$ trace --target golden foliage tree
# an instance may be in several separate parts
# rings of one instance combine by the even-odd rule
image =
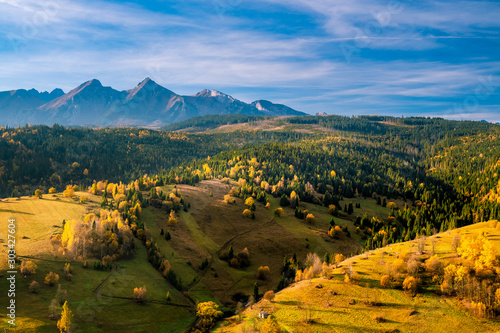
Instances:
[[[36,273],[37,265],[32,261],[23,261],[20,268],[21,274],[26,275],[24,276],[34,274]]]
[[[470,235],[462,238],[460,245],[457,249],[457,253],[465,259],[471,261],[474,265],[476,270],[480,270],[489,269],[493,268],[497,263],[496,256],[496,251],[492,242],[482,235]]]
[[[278,217],[282,217],[284,215],[284,211],[283,208],[280,207],[280,208],[275,209],[274,214],[274,215]]]
[[[268,266],[260,266],[257,271],[257,278],[261,280],[265,280],[270,274],[270,270]]]
[[[176,211],[172,210],[171,209],[168,221],[168,224],[175,224],[177,223],[177,219],[175,213],[175,212]]]
[[[205,329],[210,329],[213,325],[216,318],[220,317],[223,313],[219,310],[219,306],[213,301],[206,302],[202,302],[197,305],[197,311],[196,315],[200,318],[200,326]]]
[[[270,301],[274,300],[275,296],[275,295],[274,291],[270,290],[268,291],[264,294],[263,298]]]
[[[134,288],[133,293],[133,297],[137,302],[142,303],[146,301],[147,299],[147,291],[145,286],[137,288]]]
[[[242,214],[243,214],[243,216],[247,217],[251,217],[252,213],[249,209],[245,209]]]
[[[419,280],[416,278],[410,275],[408,275],[403,282],[403,289],[409,292],[410,294],[415,295],[418,288],[418,286]]]
[[[309,213],[306,217],[306,219],[305,219],[307,223],[311,224],[315,224],[317,221],[316,217],[311,213]]]
[[[250,205],[251,207],[253,203],[254,205],[254,201],[253,197],[248,197],[245,201],[245,205],[250,207]]]
[[[389,288],[391,287],[391,283],[389,275],[382,275],[380,282],[381,287],[384,288]]]
[[[57,326],[61,333],[67,333],[71,332],[72,323],[73,319],[73,314],[71,310],[69,308],[68,303],[66,300],[62,307],[61,318],[57,323]]]
[[[69,185],[65,188],[67,189],[63,191],[63,197],[67,197],[71,198],[75,196],[74,190],[72,186],[70,185]]]
[[[269,316],[264,322],[261,327],[260,330],[261,333],[280,333],[283,331],[282,330],[279,324],[275,318],[274,316]]]
[[[59,275],[55,273],[51,272],[49,272],[46,276],[44,282],[46,284],[50,286],[52,286],[58,283],[59,279]]]
[[[344,256],[342,254],[338,254],[336,255],[335,256],[335,263],[338,264],[344,260]]]

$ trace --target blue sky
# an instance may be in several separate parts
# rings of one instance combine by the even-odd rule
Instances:
[[[322,112],[348,115],[365,114],[438,116],[448,118],[500,121],[500,1],[300,0],[270,0],[148,1],[0,0],[0,90],[31,88],[49,90],[59,87],[67,91],[92,78],[120,90],[129,89],[148,77],[179,94],[194,94],[206,88],[220,90],[246,102],[262,98],[281,103],[308,113]]]

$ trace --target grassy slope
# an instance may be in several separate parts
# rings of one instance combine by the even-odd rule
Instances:
[[[256,281],[263,291],[276,288],[280,278],[280,271],[285,254],[291,257],[295,252],[300,259],[305,258],[306,253],[311,251],[318,252],[321,256],[326,252],[344,253],[346,255],[360,249],[361,245],[356,241],[352,222],[339,219],[339,223],[349,225],[353,235],[353,240],[346,237],[332,243],[326,241],[326,232],[329,226],[329,217],[326,208],[307,204],[307,208],[313,209],[318,218],[317,225],[309,225],[293,216],[293,209],[285,208],[286,215],[277,219],[273,213],[275,208],[279,207],[277,199],[270,197],[271,209],[265,209],[262,204],[257,203],[256,220],[242,217],[242,211],[246,208],[240,198],[235,205],[229,205],[223,202],[223,198],[232,186],[216,181],[204,181],[195,187],[179,185],[177,190],[192,204],[189,212],[181,212],[178,225],[167,225],[168,214],[158,209],[152,208],[146,209],[147,225],[163,252],[171,262],[176,272],[182,272],[183,282],[189,283],[198,275],[203,274],[203,278],[190,292],[191,296],[199,300],[208,300],[214,297],[224,304],[233,304],[231,296],[239,292],[249,295]],[[231,245],[236,252],[248,247],[251,257],[251,265],[244,269],[236,269],[229,266],[227,262],[221,261],[218,257],[221,251],[227,250]],[[258,266],[270,266],[271,276],[267,281],[258,281],[255,276]],[[167,242],[159,235],[162,228],[171,232],[172,240]],[[211,264],[205,273],[198,268],[200,264],[206,257]],[[167,193],[173,191],[173,186],[164,186],[163,191]]]
[[[326,252],[350,254],[360,248],[351,220],[336,219],[337,223],[348,226],[354,238],[343,237],[335,242],[326,242],[326,235],[330,217],[324,207],[305,204],[318,218],[316,225],[309,225],[293,216],[293,209],[285,208],[286,215],[277,219],[272,212],[279,206],[277,199],[270,197],[271,209],[265,209],[262,204],[257,204],[256,219],[252,220],[241,216],[245,207],[239,198],[236,205],[228,205],[222,201],[231,186],[215,181],[205,181],[195,187],[179,185],[179,190],[191,204],[190,212],[180,212],[179,223],[173,226],[167,224],[168,214],[161,209],[145,208],[142,219],[177,274],[189,289],[189,296],[198,301],[216,300],[226,305],[234,304],[231,296],[237,293],[251,294],[254,282],[258,282],[261,292],[275,288],[279,280],[283,256],[297,254],[299,260],[303,260],[307,252],[313,251],[322,256]],[[18,254],[53,260],[57,262],[36,260],[39,268],[34,278],[19,278],[19,320],[25,322],[18,326],[23,328],[28,321],[40,331],[52,331],[56,323],[48,319],[48,307],[55,294],[55,289],[42,284],[42,280],[50,270],[62,274],[62,270],[65,259],[54,255],[50,239],[53,234],[61,232],[62,220],[81,219],[90,211],[98,211],[99,197],[91,196],[90,204],[82,205],[73,200],[62,198],[58,193],[55,197],[47,195],[42,199],[24,198],[20,200],[6,199],[0,203],[0,219],[6,220],[15,215],[18,228]],[[76,322],[88,331],[111,331],[115,329],[109,323],[119,323],[135,332],[147,328],[155,330],[181,331],[194,317],[187,309],[160,304],[138,305],[130,301],[96,296],[93,291],[111,273],[82,269],[79,263],[74,263],[75,271],[72,283],[61,279],[62,288],[68,290],[70,307],[83,313],[76,316]],[[165,303],[165,295],[169,290],[173,303],[188,305],[186,298],[168,284],[148,263],[143,246],[136,240],[137,252],[134,258],[117,262],[122,268],[113,274],[100,289],[100,294],[108,296],[130,297],[134,287],[145,285],[151,300]],[[236,269],[217,258],[222,250],[227,250],[230,245],[238,252],[247,246],[251,256],[251,265],[244,269]],[[265,281],[258,281],[255,276],[258,266],[270,266],[271,276]],[[88,322],[84,321],[87,305],[96,303],[100,306],[95,318]],[[41,283],[41,291],[39,295],[28,294],[28,284],[34,279]],[[173,238],[168,242],[159,234],[162,228],[171,232]],[[199,265],[206,257],[211,265],[204,271],[199,270]],[[165,186],[164,191],[172,192],[173,186]],[[4,278],[0,283],[2,290],[6,287]],[[5,259],[6,247],[1,248]],[[114,306],[112,311],[105,311],[110,306]]]
[[[258,328],[262,321],[256,317],[259,311],[263,310],[274,314],[284,329],[289,332],[426,332],[450,332],[454,331],[469,332],[493,332],[500,329],[499,321],[475,318],[454,299],[438,295],[436,286],[426,284],[416,297],[411,297],[400,290],[379,288],[381,275],[385,273],[386,262],[392,262],[402,251],[416,252],[417,246],[416,241],[395,244],[348,259],[342,263],[343,267],[336,269],[332,279],[321,278],[299,282],[278,293],[272,303],[261,302],[245,312],[243,324],[237,325],[236,318],[225,322],[225,327],[215,330],[219,332],[235,332],[246,329]],[[496,246],[498,253],[500,253],[500,231],[496,227],[498,222],[490,221],[435,235],[434,252],[445,261],[455,257],[450,245],[455,233],[462,235],[474,233],[484,233]],[[356,285],[343,282],[343,268],[351,264],[353,268],[360,275],[360,280]],[[426,242],[425,254],[431,253],[432,242],[430,237]],[[314,323],[306,325],[305,320],[308,315],[314,319]],[[380,306],[369,306],[368,301],[380,302]],[[378,316],[384,318],[385,322],[379,323],[374,319]]]
[[[86,332],[108,332],[128,330],[134,332],[154,331],[173,332],[182,332],[194,319],[192,312],[185,308],[162,304],[151,303],[140,305],[126,299],[102,297],[95,294],[94,289],[103,281],[110,277],[99,292],[103,295],[130,297],[134,287],[145,285],[152,300],[164,302],[167,291],[171,292],[172,302],[187,305],[186,299],[167,282],[146,260],[146,253],[142,244],[136,240],[137,252],[133,259],[121,260],[116,263],[122,267],[118,272],[104,272],[81,268],[81,263],[73,263],[74,270],[72,282],[62,279],[65,259],[53,255],[50,237],[55,233],[61,232],[62,219],[82,219],[87,210],[98,209],[95,201],[88,206],[79,204],[72,200],[47,195],[45,199],[23,198],[21,200],[9,199],[0,203],[0,220],[4,221],[15,216],[17,228],[17,252],[21,255],[28,255],[47,260],[34,260],[38,267],[36,274],[26,278],[17,274],[17,328],[13,330],[7,323],[5,306],[0,311],[0,327],[17,332],[53,332],[57,330],[55,321],[49,319],[48,307],[55,295],[57,288],[44,285],[42,281],[48,272],[53,271],[61,276],[61,288],[67,290],[70,308],[74,312],[76,326]],[[39,281],[41,288],[37,295],[28,292],[28,285],[34,280]],[[6,278],[0,278],[0,287],[1,292],[8,290]],[[1,262],[5,270],[6,256],[6,247],[2,246]],[[0,238],[5,239],[4,229]]]
[[[45,195],[43,199],[38,199],[23,197],[19,200],[10,198],[0,202],[0,220],[4,226],[9,218],[15,218],[16,222],[16,250],[19,255],[36,255],[51,249],[50,238],[53,234],[62,232],[61,226],[64,219],[67,220],[78,219],[85,214],[86,207],[71,199],[63,198],[59,195],[54,197],[51,195]],[[4,269],[6,263],[4,259],[0,263],[0,269]],[[4,235],[6,228],[0,231],[0,235]],[[2,253],[5,253],[6,248],[2,246]]]

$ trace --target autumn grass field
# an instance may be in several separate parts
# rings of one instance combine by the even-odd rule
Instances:
[[[17,332],[53,332],[57,330],[56,321],[49,318],[49,307],[57,292],[57,286],[49,287],[43,283],[45,276],[50,272],[57,273],[60,277],[59,283],[62,290],[66,290],[69,305],[75,314],[75,332],[106,332],[119,331],[142,332],[147,331],[170,332],[183,332],[195,319],[191,304],[174,288],[147,262],[145,248],[140,242],[136,240],[136,252],[133,258],[120,260],[115,264],[120,268],[112,271],[100,271],[90,268],[84,269],[81,262],[65,258],[53,250],[50,240],[50,236],[62,232],[62,220],[82,219],[86,213],[99,209],[95,199],[87,204],[81,204],[72,199],[63,198],[58,194],[54,196],[47,195],[42,199],[24,197],[20,199],[4,199],[0,204],[0,219],[6,221],[11,218],[16,219],[16,251],[20,256],[30,256],[21,260],[33,260],[37,266],[36,274],[27,277],[17,274],[16,287],[17,315],[15,328],[8,324],[4,305],[0,311],[0,329]],[[6,227],[0,234],[2,242],[2,273],[4,277],[0,279],[0,290],[5,291],[9,289],[5,276],[6,252]],[[139,286],[146,286],[151,303],[137,304],[131,300],[133,289]],[[71,262],[73,269],[72,281],[65,281],[63,269],[66,262]],[[39,282],[40,288],[37,294],[29,292],[29,284],[33,281]],[[169,304],[165,298],[169,291],[171,299]],[[2,295],[2,304],[7,300],[6,295]]]
[[[284,256],[292,257],[295,253],[299,260],[304,260],[307,252],[315,252],[322,256],[326,253],[342,253],[346,256],[361,250],[362,242],[351,221],[353,217],[335,218],[337,224],[348,227],[351,232],[351,239],[344,235],[338,240],[328,241],[327,233],[331,217],[325,207],[304,203],[300,208],[309,210],[318,218],[314,225],[294,217],[294,209],[284,208],[285,215],[276,217],[273,211],[279,207],[278,200],[269,195],[270,207],[266,209],[262,203],[256,203],[255,219],[244,217],[242,212],[246,207],[240,197],[231,206],[222,200],[232,186],[216,180],[202,182],[196,186],[178,185],[177,189],[191,205],[190,210],[178,212],[177,224],[168,224],[168,212],[158,208],[148,207],[144,209],[141,220],[181,281],[184,289],[178,292],[147,260],[146,250],[139,240],[135,239],[136,249],[134,258],[117,260],[114,270],[102,271],[82,267],[83,262],[65,257],[54,249],[50,240],[53,235],[62,233],[62,221],[82,220],[86,214],[100,212],[100,197],[81,192],[76,194],[88,196],[90,201],[84,204],[75,199],[63,198],[61,194],[44,195],[42,199],[28,197],[3,199],[0,203],[0,220],[16,219],[16,250],[21,260],[33,260],[37,266],[37,273],[26,278],[18,274],[17,285],[17,332],[53,332],[56,328],[56,321],[49,318],[49,307],[57,292],[57,287],[49,287],[42,282],[49,271],[60,275],[60,288],[67,291],[69,307],[74,310],[76,327],[83,332],[109,332],[127,330],[133,332],[184,332],[194,321],[194,303],[212,300],[227,308],[233,308],[241,295],[250,295],[256,281],[261,292],[275,289],[279,281]],[[231,246],[236,253],[247,247],[250,254],[250,266],[236,269],[218,257]],[[388,209],[376,205],[373,199],[359,199],[362,209],[355,209],[354,216],[377,210],[382,216],[389,213]],[[133,288],[143,286],[148,290],[148,303],[139,304],[131,300]],[[5,230],[1,230],[0,235],[2,250],[1,269],[5,271],[7,247]],[[271,275],[260,281],[256,276],[259,266],[269,266]],[[74,271],[71,282],[64,279],[63,266],[70,261]],[[32,280],[40,283],[40,291],[36,294],[27,291]],[[5,307],[1,307],[1,328],[8,328]],[[167,241],[161,233],[162,229],[171,233],[171,239]],[[6,290],[7,283],[4,277],[0,282],[0,290]],[[165,193],[173,192],[174,186],[161,187]],[[203,269],[199,266],[206,259],[209,264]],[[167,292],[171,297],[167,302]]]
[[[217,332],[257,332],[264,321],[257,316],[260,311],[271,313],[286,332],[451,332],[455,331],[466,332],[495,332],[500,330],[500,322],[474,316],[463,303],[454,298],[441,295],[438,286],[426,282],[414,297],[400,289],[382,288],[380,284],[381,276],[387,273],[387,263],[392,263],[401,254],[411,255],[417,252],[417,240],[403,243],[395,244],[350,258],[342,262],[329,278],[317,278],[299,282],[277,293],[273,301],[263,300],[246,310],[241,324],[236,316],[218,326]],[[500,238],[499,221],[490,221],[469,226],[435,235],[426,239],[422,257],[427,258],[434,252],[444,263],[458,256],[451,246],[453,238],[482,234],[495,245],[496,251],[500,254]],[[359,281],[344,282],[345,270],[349,266],[359,275]]]

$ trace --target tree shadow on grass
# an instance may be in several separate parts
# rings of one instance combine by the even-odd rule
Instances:
[[[301,302],[297,301],[274,301],[274,303],[284,305],[294,306],[298,306],[302,304]]]
[[[34,215],[36,214],[24,212],[20,211],[4,209],[0,209],[0,213],[10,213],[15,214],[30,215]]]

